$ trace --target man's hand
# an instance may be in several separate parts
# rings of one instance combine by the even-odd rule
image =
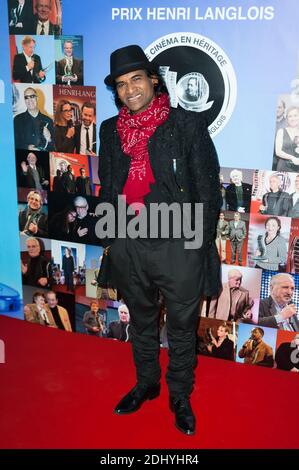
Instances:
[[[283,318],[283,319],[287,319],[291,317],[296,314],[296,305],[294,304],[289,304],[280,311],[282,312],[280,312]]]
[[[29,63],[28,61],[27,67],[28,71],[31,71],[34,67],[35,63],[34,60],[31,59]]]
[[[87,150],[86,153],[86,155],[93,156],[97,156],[96,153],[91,150]]]
[[[46,75],[44,71],[41,70],[38,74],[39,78],[41,79],[45,78],[45,74]]]
[[[21,260],[21,270],[22,274],[26,274],[28,270],[27,264],[24,264]]]
[[[38,228],[37,224],[34,223],[30,223],[29,226],[29,231],[35,234],[38,232]]]
[[[78,236],[81,237],[85,236],[88,232],[88,228],[83,228],[79,227],[77,231]]]
[[[21,164],[21,166],[23,173],[27,173],[29,165],[27,165],[25,161],[22,161]]]
[[[49,142],[51,141],[51,134],[48,128],[47,129],[47,125],[43,127],[43,135],[45,139]]]

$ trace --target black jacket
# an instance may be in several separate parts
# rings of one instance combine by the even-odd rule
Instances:
[[[39,83],[44,82],[45,78],[40,79],[38,74],[42,69],[42,65],[40,57],[36,54],[33,54],[32,59],[34,62],[34,66],[32,74],[26,69],[27,63],[26,56],[22,53],[15,55],[13,65],[13,79],[18,81],[22,83]]]
[[[226,191],[226,198],[227,210],[233,211],[237,211],[238,209],[238,203],[235,184],[231,184],[227,186]],[[247,183],[242,183],[243,197],[243,205],[245,208],[245,212],[250,212],[251,196],[252,189],[252,185],[251,185]]]
[[[204,224],[203,228],[204,244],[202,248],[205,254],[203,268],[207,274],[204,291],[205,295],[218,295],[221,284],[220,277],[220,265],[219,256],[215,244],[216,228],[219,210],[222,204],[219,176],[219,165],[216,152],[208,131],[205,120],[197,113],[171,108],[168,120],[158,127],[148,144],[150,161],[155,179],[163,193],[164,201],[169,204],[173,202],[200,202],[204,204]],[[100,129],[100,139],[99,178],[101,183],[100,202],[111,202],[116,208],[117,202],[117,196],[121,194],[128,175],[130,163],[130,158],[122,152],[120,140],[116,129],[117,115],[103,122]],[[110,244],[110,240],[100,240],[104,246]],[[174,172],[174,159],[176,170]]]

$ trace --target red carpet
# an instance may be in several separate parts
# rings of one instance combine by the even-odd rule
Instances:
[[[161,396],[156,400],[147,403],[135,414],[128,416],[117,416],[112,413],[113,408],[120,397],[130,389],[135,383],[130,345],[107,340],[56,331],[0,316],[0,339],[5,340],[6,354],[6,364],[0,364],[1,385],[0,390],[1,416],[0,421],[0,448],[7,448],[149,448],[298,448],[298,431],[299,411],[298,402],[299,382],[297,374],[270,370],[253,366],[247,366],[199,356],[196,387],[191,399],[197,415],[197,435],[190,437],[182,435],[173,425],[173,416],[167,408],[168,395],[164,379]],[[164,372],[167,364],[167,352],[162,350],[161,359]]]

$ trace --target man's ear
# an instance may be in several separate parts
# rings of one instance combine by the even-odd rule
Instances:
[[[158,77],[156,75],[152,75],[154,76],[151,76],[151,79],[154,86],[156,86],[158,83]]]

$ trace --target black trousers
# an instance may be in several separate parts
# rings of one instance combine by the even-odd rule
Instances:
[[[159,339],[159,317],[158,288],[163,293],[167,310],[167,334],[169,346],[169,363],[166,378],[169,390],[170,396],[188,396],[192,391],[194,380],[194,369],[196,365],[196,329],[198,318],[199,304],[203,283],[202,260],[202,254],[200,250],[184,249],[184,240],[180,239],[136,240],[127,238],[116,240],[109,249],[114,281],[121,293],[130,311],[130,317],[133,351],[138,383],[149,384],[159,382],[161,374],[159,359],[160,344]]]

